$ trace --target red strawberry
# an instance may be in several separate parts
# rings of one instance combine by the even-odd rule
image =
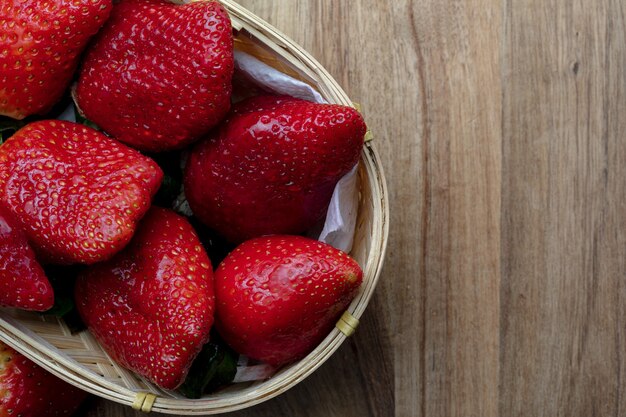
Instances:
[[[34,249],[47,261],[59,264],[82,263],[94,263],[111,257],[130,241],[137,223],[149,208],[151,199],[159,186],[163,173],[154,161],[88,127],[64,121],[43,121],[30,124],[20,130],[0,147],[0,198],[15,216]]]
[[[185,192],[192,210],[197,217],[232,241],[237,242],[265,234],[298,234],[314,226],[325,214],[335,186],[339,179],[353,168],[358,161],[366,128],[361,115],[352,108],[336,105],[323,105],[285,97],[264,96],[250,99],[236,106],[227,121],[206,140],[198,144],[192,152],[185,173]]]
[[[116,361],[165,388],[173,389],[182,383],[194,358],[208,339],[213,320],[214,303],[212,270],[209,259],[192,227],[185,218],[165,209],[153,208],[148,212],[129,247],[108,262],[92,267],[79,277],[75,290],[77,307],[86,325],[107,351]]]
[[[111,18],[86,55],[75,96],[81,109],[88,118],[121,141],[144,151],[159,151],[182,148],[210,130],[224,117],[230,107],[231,83],[234,68],[232,28],[228,14],[217,1],[208,1],[177,5],[165,0],[126,0],[115,6]]]
[[[235,350],[252,358],[277,366],[302,358],[312,350],[329,334],[336,322],[355,296],[362,281],[362,270],[356,262],[346,254],[324,243],[298,236],[267,236],[245,242],[228,255],[216,270],[216,325],[220,334]]]
[[[29,115],[46,113],[60,98],[68,86],[76,69],[80,55],[90,39],[108,18],[112,7],[112,0],[48,0],[44,2],[40,0],[2,0],[0,4],[0,114],[20,119]]]
[[[42,311],[50,309],[54,303],[54,297],[53,290],[43,270],[35,258],[35,254],[28,244],[26,238],[20,230],[15,227],[17,223],[9,211],[0,206],[0,306],[9,307],[14,307],[27,310]]]
[[[0,341],[0,417],[49,417],[68,416],[74,413],[82,401],[86,398],[87,394],[79,389],[59,379],[31,361],[21,354]]]

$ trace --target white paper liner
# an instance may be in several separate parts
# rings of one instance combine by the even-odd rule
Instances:
[[[319,93],[306,83],[288,76],[278,71],[252,56],[244,52],[235,50],[234,54],[235,60],[235,68],[246,76],[258,86],[267,91],[279,95],[286,95],[305,100],[317,103],[327,103]]]
[[[75,108],[73,104],[70,104],[63,112],[58,118],[60,120],[64,120],[72,122],[76,122]]]
[[[276,373],[276,368],[268,364],[261,363],[255,364],[250,364],[249,358],[243,355],[241,355],[238,360],[237,367],[237,372],[233,380],[233,383],[247,382],[267,379]]]
[[[332,246],[345,252],[349,252],[353,246],[354,233],[358,211],[358,197],[357,170],[358,166],[356,166],[339,181],[334,191],[328,210],[324,227],[318,239]]]

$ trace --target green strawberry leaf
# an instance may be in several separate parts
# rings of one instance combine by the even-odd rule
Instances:
[[[191,399],[200,399],[206,387],[210,381],[215,375],[219,364],[224,357],[224,353],[220,350],[218,345],[212,343],[208,343],[203,348],[193,363],[191,368],[184,382],[179,389],[184,396]]]
[[[22,127],[24,126],[25,122],[21,120],[17,120],[7,117],[0,116],[0,131],[11,130],[17,130]]]
[[[68,107],[71,101],[70,95],[66,93],[52,108],[49,112],[44,115],[32,115],[22,120],[18,120],[3,116],[0,116],[0,144],[2,143],[12,136],[16,131],[30,123],[39,120],[56,119],[60,117]]]
[[[238,355],[217,337],[212,334],[212,340],[204,346],[200,353],[194,361],[186,379],[179,389],[184,396],[191,399],[199,399],[204,393],[212,391],[232,381],[236,375]]]
[[[72,311],[75,307],[75,305],[72,297],[70,297],[64,294],[55,294],[55,300],[54,304],[52,308],[44,312],[45,315],[53,315],[57,317],[63,317]]]
[[[7,117],[0,117],[0,144],[4,143],[4,142],[18,130],[27,123],[22,120],[17,120]]]
[[[226,349],[223,360],[220,362],[214,375],[205,388],[205,393],[209,393],[215,391],[223,386],[231,383],[235,378],[237,371],[237,363],[239,355],[230,349]]]
[[[84,117],[78,110],[78,109],[74,103],[74,112],[76,120],[77,123],[82,124],[95,130],[101,131],[100,127],[96,124],[90,120]]]

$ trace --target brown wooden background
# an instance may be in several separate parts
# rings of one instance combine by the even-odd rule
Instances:
[[[233,416],[306,416],[317,417],[414,416],[425,417],[452,416],[626,416],[626,284],[626,47],[625,2],[616,0],[303,0],[293,1],[241,0],[242,4],[281,29],[311,52],[338,79],[352,98],[362,104],[386,168],[390,190],[392,217],[389,251],[381,282],[356,335],[312,377],[281,397]],[[132,410],[94,399],[81,416],[136,416]]]

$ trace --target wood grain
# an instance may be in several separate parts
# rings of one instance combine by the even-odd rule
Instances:
[[[503,197],[501,319],[501,412],[513,416],[526,416],[530,410],[541,416],[622,416],[625,412],[623,356],[626,318],[624,307],[625,250],[626,245],[624,198],[626,171],[625,113],[626,59],[624,36],[624,3],[615,1],[583,2],[508,1],[505,8],[506,34],[502,67],[508,81],[504,86],[503,115]]]
[[[381,282],[356,335],[310,378],[281,397],[231,416],[477,416],[617,416],[626,415],[624,350],[626,346],[626,230],[626,93],[626,31],[623,1],[552,0],[396,1],[369,0],[276,2],[267,0],[241,0],[241,4],[275,25],[310,51],[363,107],[389,178],[392,216],[389,251]],[[94,399],[79,416],[139,416],[130,409]]]

